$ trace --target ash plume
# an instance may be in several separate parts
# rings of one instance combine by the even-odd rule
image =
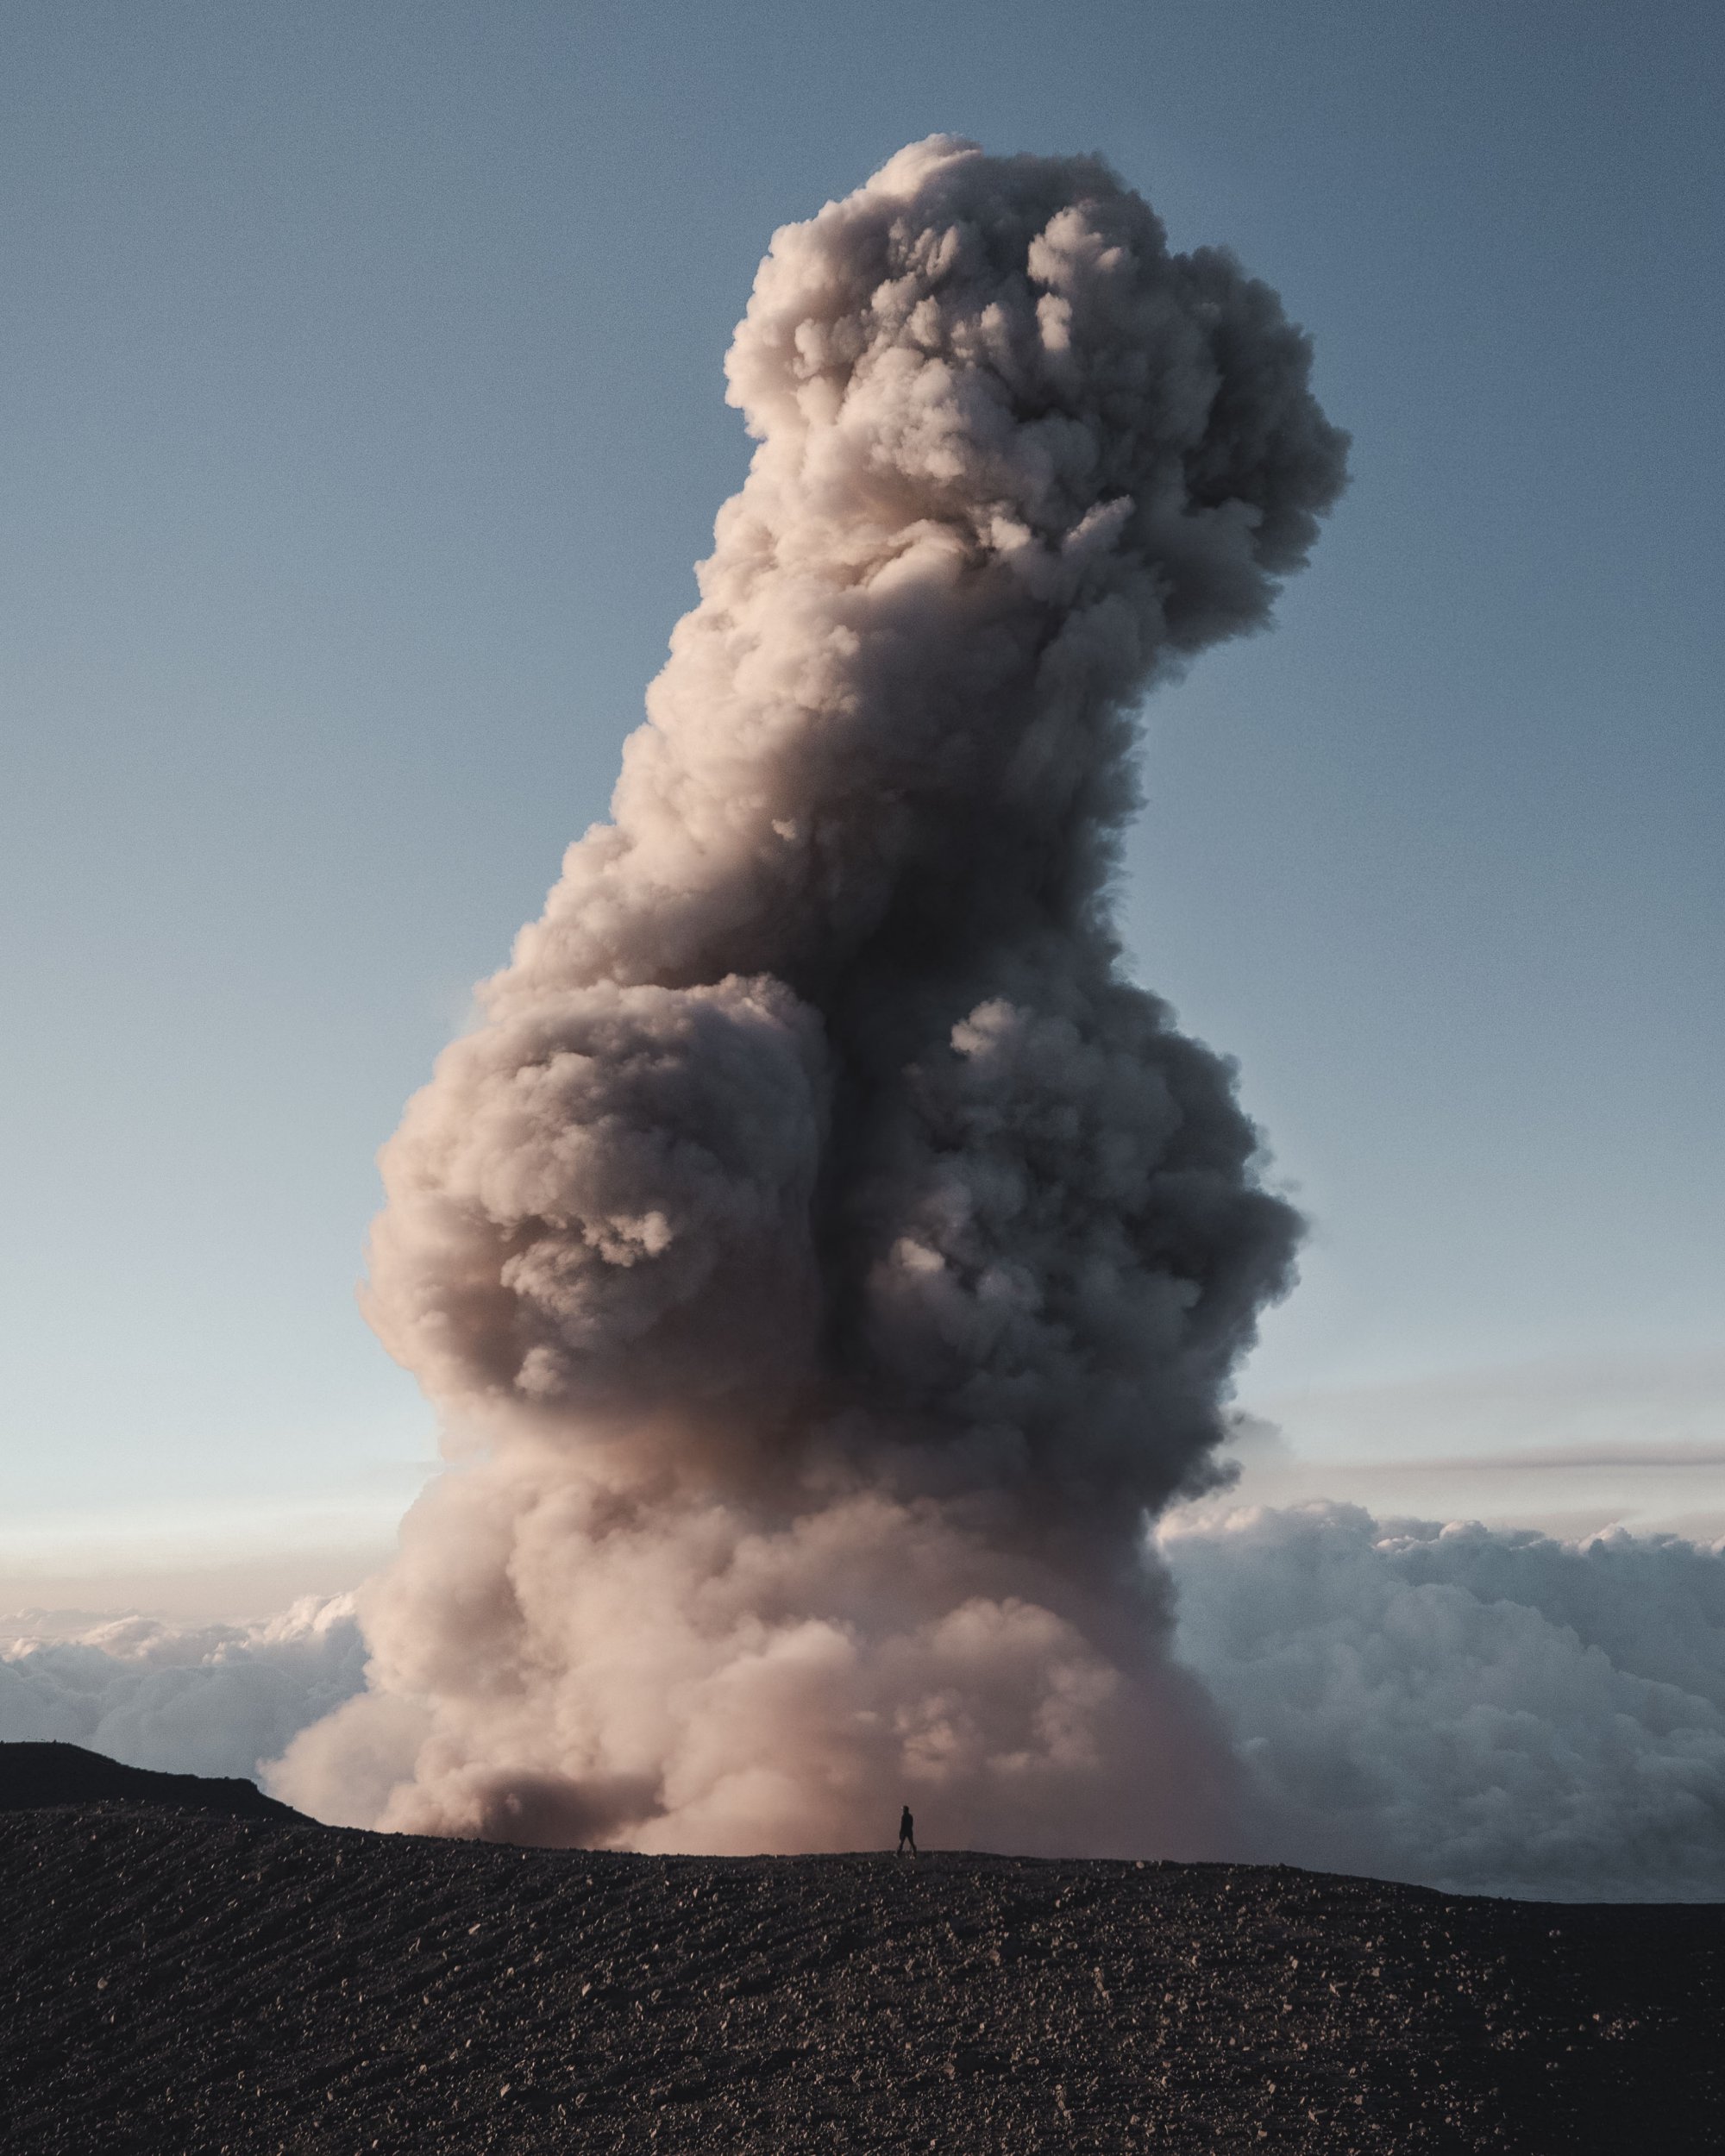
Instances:
[[[1035,1851],[1201,1852],[1226,1834],[1228,1756],[1201,1692],[1168,1660],[1165,1581],[1145,1552],[1146,1520],[1214,1480],[1220,1405],[1262,1307],[1289,1285],[1297,1219],[1256,1180],[1258,1139],[1222,1062],[1126,976],[1110,907],[1120,831],[1136,805],[1134,711],[1145,690],[1205,646],[1259,626],[1343,485],[1345,442],[1309,394],[1308,341],[1226,253],[1170,254],[1157,218],[1098,160],[997,159],[942,137],[904,150],[856,193],[776,235],[727,362],[731,394],[759,444],[624,758],[612,816],[570,849],[560,882],[386,1149],[367,1309],[467,1451],[409,1517],[398,1559],[363,1599],[372,1689],[296,1741],[273,1785],[323,1814],[423,1831],[712,1852],[876,1842],[906,1796],[939,1820],[942,1841]]]

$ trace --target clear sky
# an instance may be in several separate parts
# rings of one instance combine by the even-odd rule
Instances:
[[[1271,1320],[1243,1390],[1324,1473],[1568,1446],[1589,1473],[1504,1500],[1542,1518],[1647,1514],[1597,1483],[1600,1457],[1659,1452],[1672,1517],[1725,1513],[1725,1178],[1719,1141],[1725,899],[1721,346],[1725,346],[1725,13],[1702,0],[1453,0],[1424,9],[1368,0],[953,0],[953,4],[223,4],[13,0],[0,23],[3,521],[0,524],[0,1580],[261,1561],[310,1586],[398,1511],[430,1449],[430,1419],[354,1307],[378,1145],[582,827],[603,813],[618,753],[748,448],[722,397],[721,356],[772,228],[852,187],[904,141],[946,128],[1000,149],[1101,150],[1162,210],[1176,244],[1229,243],[1314,334],[1320,395],[1355,437],[1355,483],[1271,635],[1211,657],[1153,707],[1126,912],[1137,966],[1199,1032],[1240,1056],[1245,1096],[1315,1224],[1301,1290]],[[1485,1467],[1448,1485],[1459,1507],[1490,1510]]]

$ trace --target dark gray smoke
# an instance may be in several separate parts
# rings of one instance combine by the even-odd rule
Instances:
[[[1258,1140],[1222,1062],[1126,977],[1110,905],[1120,831],[1136,805],[1135,710],[1146,688],[1204,646],[1260,625],[1343,484],[1345,442],[1309,395],[1308,342],[1226,254],[1172,254],[1150,209],[1096,160],[998,159],[943,137],[906,149],[857,193],[777,235],[729,359],[731,393],[760,444],[625,755],[612,818],[572,847],[545,912],[484,993],[486,1024],[448,1049],[384,1156],[389,1200],[373,1243],[372,1322],[480,1454],[433,1489],[365,1608],[374,1690],[299,1742],[279,1783],[326,1812],[412,1827],[717,1850],[875,1840],[904,1796],[938,1809],[943,1839],[1096,1849],[1208,1844],[1226,1796],[1202,1700],[1166,1663],[1162,1585],[1143,1553],[1146,1516],[1206,1484],[1231,1369],[1289,1275],[1296,1218],[1254,1178]]]

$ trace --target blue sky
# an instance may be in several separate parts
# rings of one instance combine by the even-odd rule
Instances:
[[[1245,1094],[1315,1224],[1301,1290],[1270,1321],[1244,1389],[1320,1472],[1564,1445],[1695,1454],[1671,1516],[1725,1512],[1725,1254],[1722,1254],[1722,509],[1725,21],[1715,6],[1456,0],[1440,10],[1291,0],[920,5],[80,5],[16,0],[0,27],[0,272],[9,302],[0,379],[0,920],[7,1024],[0,1038],[0,1579],[271,1559],[296,1580],[386,1530],[431,1447],[430,1418],[353,1304],[380,1142],[608,788],[747,443],[722,397],[721,356],[771,229],[854,185],[903,141],[944,128],[1001,149],[1100,149],[1163,210],[1176,243],[1230,243],[1314,332],[1323,398],[1355,436],[1355,484],[1273,634],[1211,656],[1152,708],[1126,919],[1139,972],[1242,1065]],[[1631,1514],[1630,1500],[1546,1475],[1528,1514]],[[1485,1469],[1451,1477],[1463,1509],[1496,1503]]]

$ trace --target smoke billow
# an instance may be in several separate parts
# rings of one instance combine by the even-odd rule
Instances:
[[[1146,687],[1205,646],[1260,625],[1343,484],[1345,442],[1309,394],[1308,341],[1226,253],[1170,254],[1155,215],[1096,160],[992,159],[941,137],[903,151],[857,193],[776,235],[728,360],[731,393],[759,445],[625,755],[612,818],[572,847],[549,902],[387,1147],[367,1308],[375,1328],[474,1447],[410,1516],[399,1558],[364,1601],[373,1688],[296,1743],[276,1786],[323,1813],[423,1830],[711,1851],[875,1842],[904,1798],[929,1800],[944,1840],[1070,1851],[1213,1846],[1229,1800],[1227,1758],[1200,1691],[1168,1661],[1164,1582],[1145,1555],[1146,1518],[1214,1480],[1220,1403],[1261,1307],[1289,1284],[1296,1217],[1255,1180],[1256,1137],[1221,1062],[1126,975],[1109,906],[1120,830],[1136,805],[1134,708]]]

